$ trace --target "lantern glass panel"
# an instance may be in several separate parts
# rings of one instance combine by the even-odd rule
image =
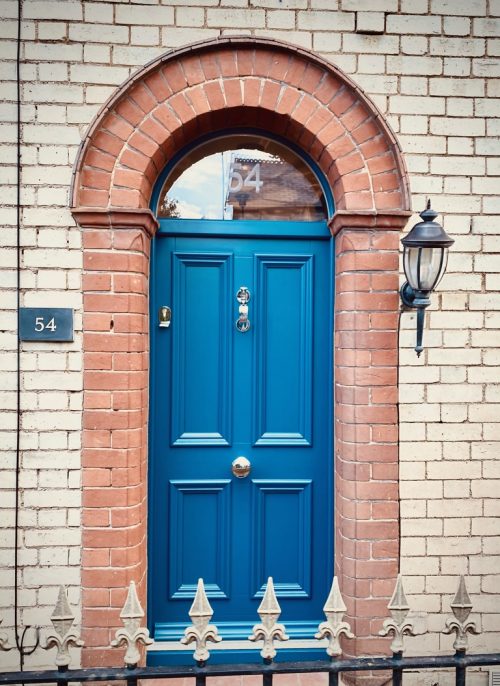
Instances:
[[[447,249],[440,247],[406,247],[404,253],[404,270],[408,281],[410,285],[414,290],[427,291],[432,291],[436,286],[440,280],[446,268],[447,256]]]

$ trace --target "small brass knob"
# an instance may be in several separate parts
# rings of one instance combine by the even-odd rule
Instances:
[[[243,478],[247,477],[251,470],[251,463],[247,458],[243,456],[239,456],[233,460],[231,467],[233,475],[239,478]]]

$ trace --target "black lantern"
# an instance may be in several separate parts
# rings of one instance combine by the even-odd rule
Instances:
[[[425,310],[430,304],[430,295],[443,276],[447,264],[448,248],[455,242],[446,233],[440,224],[434,221],[438,214],[430,206],[430,199],[426,208],[420,215],[423,221],[416,224],[409,233],[402,241],[404,247],[403,262],[405,275],[407,280],[401,288],[400,293],[403,304],[407,307],[417,309],[417,340],[415,349],[419,357],[423,349],[422,341]]]

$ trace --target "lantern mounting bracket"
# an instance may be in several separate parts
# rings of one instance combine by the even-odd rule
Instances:
[[[417,307],[421,307],[426,308],[430,303],[430,298],[422,297],[422,293],[417,291],[413,289],[406,280],[400,288],[400,297],[403,305],[405,309],[413,309]]]

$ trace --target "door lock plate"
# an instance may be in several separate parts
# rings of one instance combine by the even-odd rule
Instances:
[[[166,328],[170,327],[172,314],[170,307],[166,306],[160,306],[158,314],[158,326],[161,328]]]

